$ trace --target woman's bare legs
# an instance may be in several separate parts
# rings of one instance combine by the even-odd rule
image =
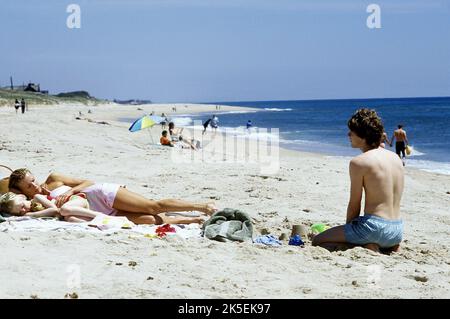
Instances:
[[[148,199],[140,195],[130,191],[124,188],[120,187],[117,193],[112,207],[122,212],[133,213],[138,213],[144,215],[146,214],[151,215],[155,215],[166,212],[195,211],[199,211],[207,214],[208,215],[212,215],[217,209],[213,203],[205,203],[203,204],[193,203],[181,200],[173,199],[167,199],[156,201]]]
[[[126,211],[118,211],[117,216],[124,216],[136,224],[179,224],[202,223],[203,219],[199,217],[184,217],[180,216],[175,217],[167,216],[162,213],[154,215],[146,213],[134,213]],[[91,220],[98,216],[108,216],[108,215],[98,212],[82,207],[86,203],[81,199],[75,199],[77,200],[72,200],[66,203],[61,207],[60,214],[65,217],[66,220],[72,222],[82,222]]]
[[[174,217],[170,216],[167,216],[163,213],[155,215],[142,214],[138,213],[133,213],[122,211],[118,211],[117,216],[122,216],[126,217],[131,221],[136,224],[153,224],[157,225],[166,224],[180,224],[203,223],[203,218],[199,217],[188,217],[178,216]]]

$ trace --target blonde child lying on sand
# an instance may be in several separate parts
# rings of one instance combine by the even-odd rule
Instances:
[[[34,195],[33,200],[27,200],[26,196],[21,194],[16,194],[12,192],[8,192],[0,197],[0,211],[13,215],[18,216],[43,217],[60,217],[69,222],[85,222],[99,216],[107,215],[89,209],[89,205],[83,193],[79,193],[75,195],[71,195],[60,207],[57,207],[55,198],[49,196],[38,194]]]

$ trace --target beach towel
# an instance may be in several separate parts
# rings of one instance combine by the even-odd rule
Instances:
[[[158,235],[156,231],[159,225],[134,225],[132,222],[125,218],[117,220],[120,222],[107,222],[106,225],[100,217],[89,222],[81,223],[73,223],[62,221],[52,217],[40,218],[34,218],[27,216],[13,216],[4,219],[6,221],[0,223],[0,232],[32,232],[36,231],[43,232],[63,232],[72,231],[96,233],[106,235],[119,232],[126,232],[137,233],[149,238],[157,238]],[[202,230],[198,224],[194,223],[185,225],[170,225],[175,229],[175,233],[168,233],[166,237],[177,237],[183,239],[202,238]],[[110,218],[108,215],[104,218]],[[133,226],[130,228],[126,227]]]
[[[245,213],[236,209],[226,208],[213,214],[210,219],[206,221],[203,225],[204,236],[208,239],[220,241],[251,241],[253,236],[253,226],[250,217]]]

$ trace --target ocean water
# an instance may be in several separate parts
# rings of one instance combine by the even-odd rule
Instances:
[[[398,99],[321,100],[301,101],[267,101],[245,102],[218,102],[213,104],[253,107],[260,110],[256,112],[246,112],[242,111],[226,112],[219,110],[214,113],[204,113],[192,115],[178,115],[173,118],[176,124],[187,126],[193,125],[193,120],[203,122],[215,113],[219,118],[219,128],[236,130],[236,134],[244,134],[246,122],[250,119],[254,125],[250,137],[259,137],[257,128],[267,128],[269,133],[260,133],[260,135],[275,137],[270,131],[274,128],[279,129],[279,142],[281,147],[297,150],[314,152],[334,156],[354,156],[361,152],[351,148],[347,135],[348,131],[347,122],[356,109],[363,107],[375,109],[382,119],[390,140],[398,124],[403,124],[409,141],[413,149],[412,155],[407,157],[406,165],[416,167],[423,170],[450,175],[450,98],[400,98]],[[395,146],[387,149],[395,151]]]

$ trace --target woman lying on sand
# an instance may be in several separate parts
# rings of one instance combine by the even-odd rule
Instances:
[[[165,216],[164,212],[199,211],[211,216],[217,209],[213,203],[195,203],[174,199],[167,199],[156,201],[148,199],[138,194],[134,193],[119,185],[110,183],[96,184],[91,181],[73,178],[57,173],[51,173],[43,184],[39,184],[28,169],[23,168],[14,171],[10,176],[9,183],[9,190],[18,193],[22,193],[28,198],[33,198],[35,194],[49,195],[56,198],[55,205],[60,208],[67,200],[71,196],[81,192],[85,194],[90,206],[90,210],[108,215],[124,216],[136,224],[161,224],[165,223],[178,224],[201,223],[204,219],[201,217]]]

